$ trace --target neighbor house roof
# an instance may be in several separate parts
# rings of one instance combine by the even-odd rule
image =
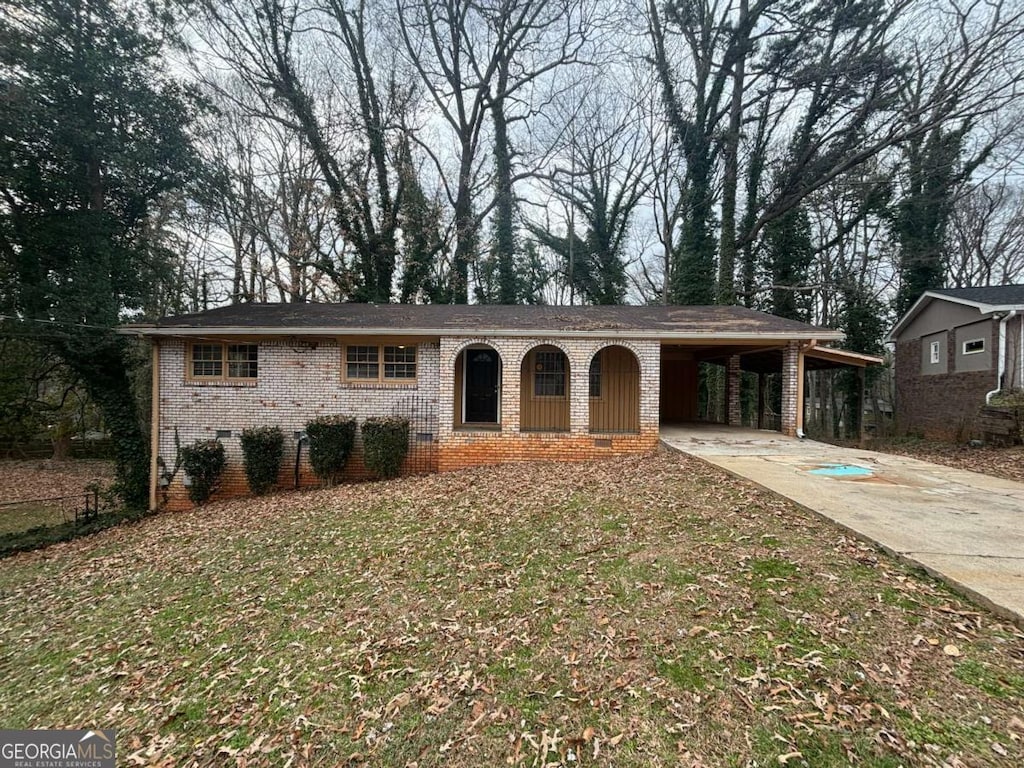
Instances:
[[[198,336],[214,332],[224,335],[377,335],[396,334],[418,336],[486,335],[555,337],[582,337],[591,336],[671,339],[814,339],[823,341],[843,339],[841,332],[734,306],[584,306],[352,304],[346,303],[280,303],[272,304],[238,304],[197,313],[163,318],[153,325],[138,324],[125,327],[123,331],[151,336]]]
[[[1024,285],[1010,285],[964,288],[936,289],[925,292],[894,326],[888,337],[888,341],[894,341],[906,326],[932,301],[941,300],[976,308],[980,315],[1015,310],[1024,310]]]

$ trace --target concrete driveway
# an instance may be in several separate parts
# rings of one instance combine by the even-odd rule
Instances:
[[[704,460],[796,502],[925,570],[1020,626],[1024,626],[1024,484],[903,457],[866,450],[842,448],[818,442],[785,437],[779,433],[711,425],[686,425],[661,428],[661,440],[671,447]]]

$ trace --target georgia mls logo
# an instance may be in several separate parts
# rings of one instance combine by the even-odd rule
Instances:
[[[114,768],[116,759],[115,742],[115,732],[111,730],[23,730],[19,731],[0,731],[0,768]]]

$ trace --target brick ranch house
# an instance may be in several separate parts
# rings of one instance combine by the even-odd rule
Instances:
[[[842,333],[738,307],[617,306],[601,307],[454,305],[244,304],[163,319],[155,324],[126,326],[125,332],[141,334],[152,341],[153,373],[151,504],[187,505],[180,476],[167,480],[178,446],[213,437],[225,443],[229,462],[219,495],[246,493],[239,442],[241,429],[277,425],[287,436],[281,485],[314,483],[300,446],[305,423],[321,415],[404,416],[410,420],[412,437],[406,470],[443,471],[462,467],[532,459],[578,460],[618,453],[648,452],[657,445],[660,423],[695,421],[698,410],[698,363],[714,362],[727,369],[727,423],[740,425],[739,371],[782,374],[781,431],[794,436],[802,431],[803,369],[849,365],[862,368],[879,360],[818,345],[841,340]],[[358,444],[347,471],[354,479],[365,475]]]
[[[895,409],[897,422],[902,430],[924,433],[928,437],[961,438],[971,434],[980,407],[995,394],[1024,387],[1024,284],[988,287],[933,290],[923,294],[893,328],[887,340],[895,345],[896,400]]]

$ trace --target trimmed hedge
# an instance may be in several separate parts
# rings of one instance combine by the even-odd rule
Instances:
[[[339,478],[352,451],[355,438],[356,422],[354,418],[342,415],[319,417],[306,425],[306,432],[309,439],[309,460],[314,474],[329,485],[333,485]]]
[[[408,451],[410,426],[408,419],[393,417],[372,417],[365,420],[361,428],[364,452],[364,463],[369,470],[381,478],[395,477],[399,472],[403,461]]]
[[[243,430],[240,439],[247,482],[252,493],[261,495],[269,491],[275,486],[281,467],[283,455],[284,434],[279,427],[259,427]]]
[[[181,465],[192,481],[188,489],[189,498],[195,505],[201,505],[207,501],[216,489],[226,463],[224,446],[216,440],[202,440],[181,448]]]

